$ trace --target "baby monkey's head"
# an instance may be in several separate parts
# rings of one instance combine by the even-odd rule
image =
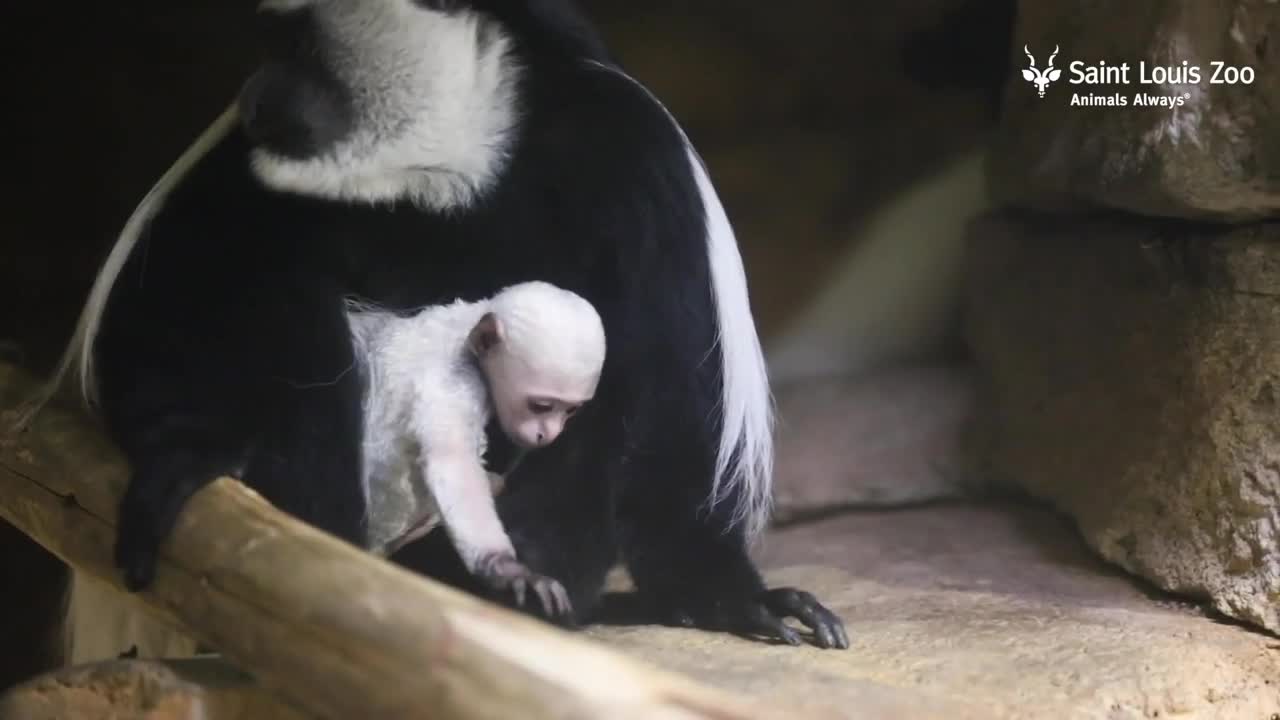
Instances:
[[[592,305],[580,296],[544,282],[528,282],[507,287],[489,300],[489,309],[470,331],[468,343],[486,378],[494,412],[505,433],[519,446],[528,449],[546,446],[558,437],[570,417],[595,394],[605,356],[605,337],[602,322]]]

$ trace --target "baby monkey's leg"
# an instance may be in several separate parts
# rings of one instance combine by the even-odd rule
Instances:
[[[379,554],[389,557],[394,555],[406,546],[426,536],[440,524],[439,513],[434,511],[419,518],[400,535],[386,542]]]
[[[496,591],[514,593],[518,604],[523,605],[527,591],[532,590],[539,598],[545,611],[553,618],[567,616],[573,611],[567,593],[558,581],[535,573],[518,560],[512,543],[497,513],[490,478],[479,459],[469,454],[442,457],[438,453],[426,458],[425,479],[441,514],[444,525],[465,567],[484,584]]]

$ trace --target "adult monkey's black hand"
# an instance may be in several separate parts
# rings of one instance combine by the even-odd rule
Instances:
[[[800,635],[783,621],[788,617],[797,619],[813,632],[813,644],[824,649],[848,649],[850,645],[847,633],[840,618],[828,609],[811,593],[791,587],[782,587],[762,591],[755,595],[738,599],[720,599],[696,609],[678,609],[673,612],[673,620],[679,625],[687,627],[757,636],[781,641],[794,646],[802,643]]]

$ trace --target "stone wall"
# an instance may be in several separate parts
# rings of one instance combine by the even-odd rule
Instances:
[[[1280,381],[1280,223],[1223,230],[1157,224],[1140,219],[1076,220],[1000,217],[976,225],[971,256],[970,335],[999,414],[990,419],[988,452],[997,473],[1068,511],[1093,546],[1107,559],[1172,591],[1205,598],[1227,615],[1280,631],[1280,425],[1277,421]]]
[[[1014,204],[1054,208],[1109,207],[1146,215],[1237,222],[1276,216],[1280,208],[1280,5],[1266,0],[1232,0],[1217,2],[1142,0],[1120,3],[1085,0],[1059,0],[1052,2],[1021,2],[1014,47],[1015,66],[1006,95],[1004,121],[993,157],[993,181],[998,194]],[[1053,65],[1064,72],[1040,97],[1021,72],[1029,63],[1023,48],[1029,49],[1041,69],[1056,46],[1061,49]],[[1104,82],[1096,85],[1072,84],[1071,62],[1082,62],[1081,69],[1128,64],[1125,82]],[[1072,98],[1116,95],[1126,102],[1125,106],[1072,106]],[[1252,84],[1224,82],[1234,74],[1215,70],[1215,61],[1233,68],[1253,68]],[[1172,97],[1177,104],[1171,107],[1134,105],[1136,94]],[[1170,67],[1172,82],[1150,84]],[[1188,68],[1199,68],[1199,81],[1194,80]]]
[[[1068,512],[1099,554],[1165,589],[1202,598],[1232,618],[1280,632],[1280,452],[1276,388],[1280,386],[1280,88],[1280,5],[1249,0],[1214,3],[1142,1],[1119,5],[1073,0],[1051,4],[1023,2],[1012,52],[1023,58],[1010,75],[1002,124],[990,166],[992,186],[1005,207],[972,226],[967,283],[967,334],[982,376],[983,446],[991,472]],[[1130,80],[1139,79],[1139,65],[1204,65],[1201,82],[1142,87],[1136,84],[1091,88],[1069,84],[1067,72],[1047,87],[1043,99],[1022,74],[1025,42],[1042,69],[1055,44],[1061,47],[1054,66],[1067,69],[1071,61],[1131,63]],[[1211,60],[1253,67],[1256,79],[1250,86],[1213,86]],[[1126,106],[1071,106],[1072,95],[1116,92],[1130,99]],[[1135,93],[1182,98],[1173,108],[1134,107]]]

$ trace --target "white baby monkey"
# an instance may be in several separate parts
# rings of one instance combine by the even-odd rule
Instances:
[[[589,301],[546,282],[527,282],[505,288],[487,300],[431,306],[407,318],[353,304],[348,314],[364,384],[364,486],[368,499],[369,547],[387,556],[442,523],[467,570],[492,589],[513,592],[521,605],[528,589],[534,590],[548,613],[566,616],[572,608],[560,582],[534,573],[516,558],[513,545],[497,514],[492,483],[498,480],[484,469],[485,428],[492,414],[511,441],[526,451],[546,446],[556,439],[571,416],[595,394],[605,356],[603,323]]]

